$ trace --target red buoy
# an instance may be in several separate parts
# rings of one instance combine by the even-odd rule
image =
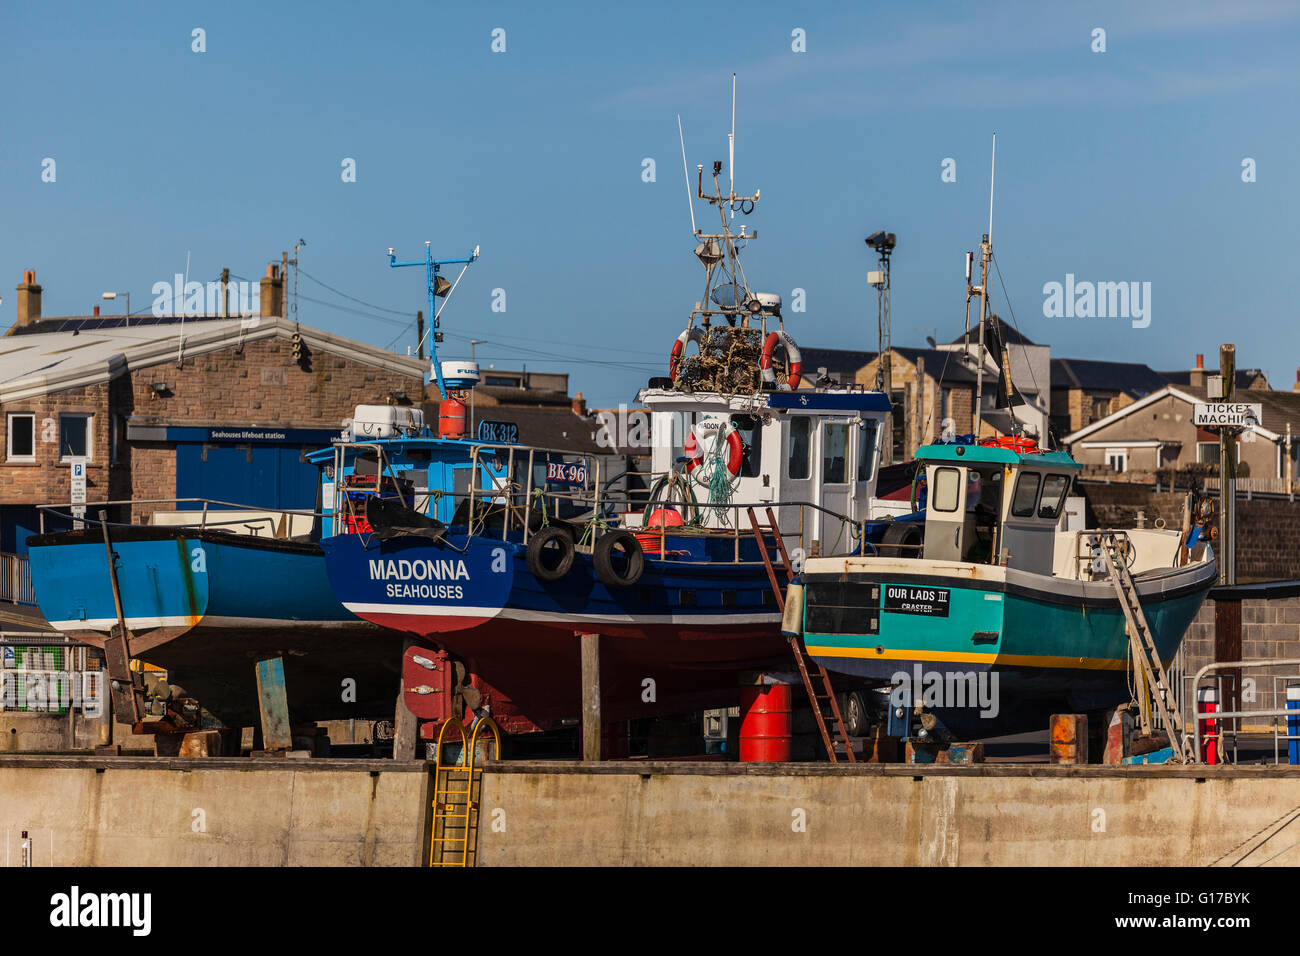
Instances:
[[[791,759],[792,729],[792,687],[786,684],[743,685],[740,690],[741,722],[739,736],[739,761],[744,762],[785,762]]]

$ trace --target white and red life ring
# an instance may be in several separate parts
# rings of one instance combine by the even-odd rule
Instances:
[[[722,437],[726,442],[728,447],[727,468],[732,477],[740,474],[744,458],[744,445],[739,433],[734,424],[727,420],[722,429]],[[683,448],[684,454],[687,459],[686,470],[688,474],[698,467],[703,458],[703,452],[700,448],[693,429],[687,436]]]
[[[783,391],[792,391],[798,388],[801,375],[801,355],[793,339],[787,331],[783,329],[768,333],[761,353],[760,370],[764,386],[774,387]],[[778,342],[785,346],[788,364],[788,379],[786,383],[778,385],[773,365],[774,352]]]
[[[675,381],[680,363],[684,356],[686,344],[690,341],[694,341],[698,347],[702,348],[704,340],[703,330],[693,326],[684,330],[675,341],[670,354],[669,377]]]

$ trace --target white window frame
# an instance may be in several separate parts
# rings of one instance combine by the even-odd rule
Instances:
[[[20,462],[35,462],[37,442],[34,412],[12,412],[7,414],[6,421],[6,460]],[[31,455],[15,455],[12,450],[13,422],[15,418],[26,418],[31,420],[32,451]]]
[[[94,460],[93,450],[94,442],[94,414],[82,412],[59,412],[57,418],[57,425],[56,440],[58,444],[60,463],[69,463],[73,457],[84,457],[88,462]],[[74,456],[63,452],[63,420],[71,418],[84,418],[86,422],[86,450],[84,456]]]
[[[1106,463],[1114,469],[1117,474],[1122,474],[1127,472],[1129,459],[1129,451],[1127,447],[1110,447],[1105,450],[1105,455]],[[1115,468],[1113,461],[1117,458],[1121,459],[1122,467]]]

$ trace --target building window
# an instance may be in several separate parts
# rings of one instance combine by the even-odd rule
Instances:
[[[1110,413],[1111,398],[1107,397],[1101,397],[1095,396],[1091,398],[1092,418],[1095,421],[1107,417]]]
[[[7,459],[13,461],[35,461],[34,414],[10,414],[7,418]]]
[[[1221,460],[1221,447],[1219,442],[1197,442],[1197,463],[1208,464],[1218,465]],[[1235,444],[1234,449],[1237,453],[1237,461],[1240,465],[1240,453]]]
[[[823,461],[822,480],[823,484],[838,484],[847,482],[846,466],[848,442],[847,438],[848,424],[828,424],[823,424],[823,446],[822,453]]]
[[[59,450],[61,462],[73,457],[90,457],[91,439],[91,416],[86,414],[61,414],[59,418]]]
[[[1113,471],[1119,473],[1124,473],[1127,469],[1128,453],[1127,449],[1108,449],[1106,453],[1106,461]]]
[[[809,478],[810,455],[811,419],[804,416],[791,417],[789,424],[789,444],[787,464],[787,477],[794,480],[800,480]]]

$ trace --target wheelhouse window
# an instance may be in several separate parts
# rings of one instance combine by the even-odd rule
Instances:
[[[1048,475],[1043,481],[1042,494],[1039,502],[1038,515],[1041,518],[1057,519],[1064,505],[1066,496],[1070,486],[1070,477],[1062,475]]]
[[[761,465],[762,435],[763,431],[761,419],[753,415],[742,414],[731,416],[731,422],[740,435],[745,451],[739,477],[757,477],[760,473]]]
[[[858,438],[857,479],[861,483],[870,480],[874,473],[877,451],[880,424],[877,420],[863,419],[858,423]]]
[[[847,481],[848,424],[834,424],[828,423],[823,425],[822,476],[822,484],[839,484]]]
[[[808,478],[810,469],[811,419],[805,416],[794,416],[789,419],[789,440],[787,462],[787,478],[799,480]]]
[[[958,509],[961,486],[961,470],[953,467],[940,467],[935,469],[933,483],[929,496],[929,507],[938,512],[954,512]]]
[[[91,416],[83,414],[61,414],[59,418],[59,442],[60,460],[65,461],[72,457],[90,457],[91,440]]]
[[[1040,477],[1037,473],[1029,472],[1023,472],[1018,479],[1012,501],[1011,514],[1016,517],[1032,517],[1038,497]]]
[[[7,459],[11,461],[35,461],[34,414],[8,414],[7,419]]]

